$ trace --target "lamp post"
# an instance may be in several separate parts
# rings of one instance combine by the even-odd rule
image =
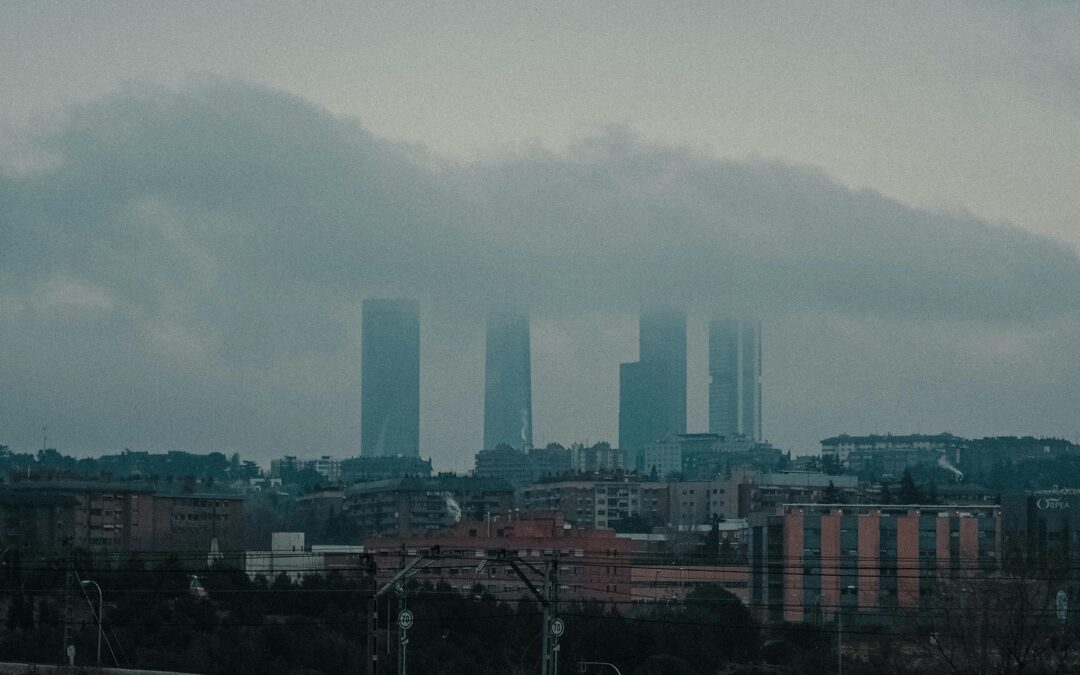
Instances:
[[[621,675],[621,671],[613,664],[608,662],[584,661],[578,661],[578,672],[583,673],[587,672],[589,666],[595,665],[596,666],[603,666],[611,668],[617,675]]]
[[[99,600],[97,615],[98,630],[97,651],[97,665],[101,666],[101,645],[102,637],[103,615],[104,609],[102,591],[99,585],[95,582],[91,580],[84,580],[80,582],[84,588],[92,584],[97,589]]]

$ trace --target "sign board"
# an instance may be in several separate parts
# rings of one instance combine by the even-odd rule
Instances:
[[[406,609],[401,611],[398,616],[398,626],[403,630],[407,630],[414,624],[414,617],[411,611]]]
[[[1039,510],[1063,510],[1071,508],[1068,500],[1054,497],[1043,497],[1036,500],[1036,505]]]
[[[565,624],[561,619],[557,618],[552,620],[549,626],[549,629],[552,636],[556,637],[560,637],[565,631]]]

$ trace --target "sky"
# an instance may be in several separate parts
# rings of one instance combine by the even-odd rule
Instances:
[[[535,442],[616,440],[618,363],[636,359],[636,307],[676,297],[690,308],[689,429],[706,428],[705,321],[711,316],[751,313],[764,319],[764,428],[769,440],[800,455],[837,432],[1080,435],[1080,259],[1080,8],[1068,3],[155,3],[8,2],[0,7],[0,443],[22,452],[38,447],[46,424],[51,444],[75,455],[131,448],[235,451],[263,462],[282,454],[353,456],[359,445],[359,306],[365,297],[410,295],[423,301],[421,450],[440,468],[468,469],[482,436],[483,314],[490,303],[526,302],[532,310]]]

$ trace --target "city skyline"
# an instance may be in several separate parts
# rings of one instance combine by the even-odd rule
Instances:
[[[687,429],[708,429],[708,368],[703,324],[709,317],[754,315],[768,326],[768,358],[763,362],[765,434],[777,446],[810,452],[819,438],[840,432],[947,431],[963,435],[1044,434],[1075,438],[1080,364],[1080,269],[1077,227],[1080,126],[1075,94],[1075,9],[1034,6],[925,10],[882,3],[825,17],[802,5],[778,14],[764,7],[686,7],[659,12],[633,2],[615,16],[598,8],[564,5],[530,13],[393,7],[374,14],[361,5],[339,5],[335,19],[270,5],[254,13],[226,5],[206,13],[105,3],[75,8],[6,2],[0,27],[0,144],[0,380],[0,442],[32,450],[46,424],[54,445],[83,454],[129,447],[252,451],[268,457],[309,447],[345,455],[360,439],[360,302],[368,297],[414,297],[426,307],[422,354],[420,443],[441,466],[461,467],[483,442],[485,311],[498,302],[531,307],[533,442],[618,438],[618,364],[636,360],[638,307],[675,300],[688,309]]]
[[[1080,3],[704,2],[387,3],[368,0],[261,0],[257,3],[6,0],[0,4],[0,554],[7,622],[0,643],[8,668],[225,673],[529,673],[587,672],[903,675],[1080,671],[1080,580],[1069,574],[1080,553],[1080,361]]]

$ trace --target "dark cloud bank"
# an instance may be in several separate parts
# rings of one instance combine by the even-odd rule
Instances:
[[[872,192],[847,190],[818,170],[762,160],[724,161],[687,149],[650,145],[617,128],[586,139],[565,155],[535,149],[466,165],[430,156],[421,148],[388,142],[301,99],[234,81],[209,81],[178,91],[136,87],[74,109],[34,141],[41,165],[0,173],[0,402],[0,441],[24,450],[47,423],[68,450],[94,451],[124,447],[234,449],[264,458],[281,453],[352,453],[359,441],[359,302],[368,296],[411,295],[424,300],[424,447],[441,463],[458,466],[479,441],[483,308],[490,302],[528,303],[535,308],[538,340],[566,339],[571,347],[537,346],[537,426],[551,440],[612,435],[617,361],[634,358],[632,334],[612,337],[612,327],[628,327],[639,303],[676,297],[698,315],[752,311],[768,320],[766,425],[775,439],[804,446],[822,433],[949,428],[964,433],[1074,433],[1080,302],[1080,264],[1076,252],[1053,240],[970,216],[916,210]]]

